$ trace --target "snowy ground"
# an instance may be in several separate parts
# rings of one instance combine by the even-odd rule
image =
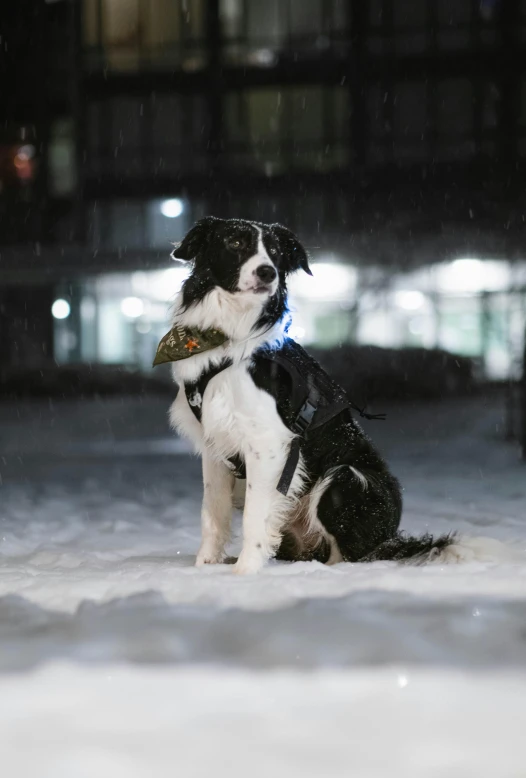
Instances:
[[[120,400],[44,405],[0,406],[0,753],[15,776],[145,776],[258,775],[471,776],[525,776],[526,758],[523,734],[526,721],[526,468],[517,461],[515,448],[503,442],[500,399],[388,408],[388,422],[365,423],[405,486],[404,528],[416,532],[457,530],[469,537],[489,537],[501,542],[484,545],[485,556],[460,565],[413,568],[386,563],[366,565],[271,564],[260,577],[238,578],[224,565],[196,571],[191,565],[197,548],[200,493],[199,462],[166,430],[166,400]]]

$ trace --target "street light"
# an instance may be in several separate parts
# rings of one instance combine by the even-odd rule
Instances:
[[[66,319],[70,315],[71,309],[69,302],[64,299],[60,298],[54,301],[51,308],[52,316],[56,319],[61,320]]]

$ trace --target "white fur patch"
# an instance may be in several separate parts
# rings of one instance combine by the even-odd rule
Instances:
[[[276,292],[279,281],[276,269],[265,248],[262,237],[262,229],[255,227],[258,232],[258,245],[256,254],[247,260],[241,267],[239,276],[238,287],[242,291],[250,294],[267,298]],[[272,266],[276,271],[276,277],[270,285],[269,291],[262,294],[254,291],[257,286],[261,285],[261,281],[257,277],[257,269],[262,266]]]
[[[368,488],[368,482],[366,477],[363,473],[353,466],[349,466],[349,468],[354,474],[358,479],[364,491]]]
[[[322,526],[317,518],[318,506],[321,499],[327,488],[331,485],[335,473],[342,467],[348,467],[358,479],[361,485],[364,490],[368,488],[368,484],[366,476],[355,467],[347,465],[340,465],[330,469],[323,478],[316,482],[309,495],[309,503],[307,517],[307,527],[306,529],[308,533],[318,532]]]
[[[311,534],[319,532],[320,528],[325,532],[318,518],[318,506],[321,499],[326,490],[332,483],[334,473],[336,468],[332,468],[325,477],[317,481],[309,493],[309,498],[307,514],[307,520],[306,533]]]
[[[173,363],[172,370],[176,382],[193,382],[206,370],[211,366],[217,365],[227,358],[237,364],[250,359],[252,353],[264,343],[279,345],[285,339],[284,323],[280,322],[267,331],[254,332],[254,328],[259,318],[266,296],[251,294],[233,294],[216,286],[207,294],[203,300],[181,313],[181,294],[176,299],[175,304],[176,308],[173,322],[202,329],[219,328],[230,338],[229,342],[208,352],[194,355],[190,358]]]
[[[326,563],[328,565],[334,565],[340,563],[344,561],[336,540],[331,534],[325,531],[325,535],[329,542],[330,543],[331,551],[329,558]]]
[[[474,562],[512,562],[524,559],[524,553],[511,546],[496,539],[485,537],[473,537],[459,536],[452,544],[444,549],[429,561],[436,562],[445,564]]]

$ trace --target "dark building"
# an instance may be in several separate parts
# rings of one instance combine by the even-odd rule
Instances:
[[[523,187],[526,158],[526,0],[148,0],[5,0],[2,21],[3,57],[1,119],[0,346],[4,363],[89,360],[146,362],[165,318],[166,294],[150,295],[147,322],[140,288],[154,282],[144,271],[168,267],[169,240],[177,240],[194,220],[208,213],[283,222],[298,232],[314,254],[357,269],[352,292],[364,301],[363,319],[356,320],[358,308],[339,299],[337,311],[320,312],[316,338],[328,343],[353,337],[364,342],[437,345],[480,356],[498,378],[512,371],[524,329],[526,277],[521,259],[526,203]],[[433,285],[421,270],[445,261],[458,261],[442,287]],[[117,331],[119,315],[127,326],[117,344],[103,334]],[[60,302],[54,327],[49,311],[56,298]],[[397,296],[399,313],[391,315],[391,293]],[[398,286],[389,283],[402,273]]]

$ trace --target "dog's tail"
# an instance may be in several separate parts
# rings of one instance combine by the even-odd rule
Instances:
[[[510,562],[524,559],[524,551],[518,549],[507,543],[489,537],[461,536],[456,533],[445,534],[435,537],[430,534],[425,534],[421,536],[412,536],[399,531],[394,537],[378,546],[374,551],[361,558],[360,562],[386,561],[390,560],[408,564],[421,565],[431,562],[446,563],[473,562]]]
[[[455,532],[434,537],[430,534],[425,534],[417,537],[399,531],[395,536],[381,544],[373,551],[360,559],[359,562],[370,562],[384,560],[396,561],[418,565],[433,561],[438,561],[443,558],[450,556],[452,548],[456,543],[458,538]]]

